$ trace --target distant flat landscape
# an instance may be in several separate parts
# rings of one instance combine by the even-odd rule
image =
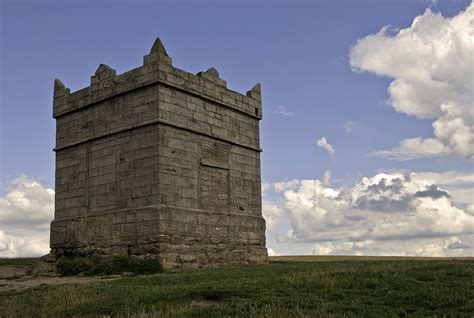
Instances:
[[[474,258],[361,257],[357,256],[272,256],[267,264],[251,264],[199,269],[181,269],[150,276],[72,277],[38,278],[25,276],[36,259],[0,259],[0,298],[0,317],[32,316],[39,317],[100,316],[115,317],[323,317],[360,316],[369,317],[404,316],[472,317],[474,313]],[[20,287],[16,290],[5,288],[16,284]],[[38,282],[25,289],[25,283]]]
[[[303,255],[298,255],[296,256],[273,256],[269,257],[271,262],[323,262],[346,261],[388,261],[392,260],[395,261],[405,260],[418,261],[436,261],[459,260],[474,261],[474,257],[422,257],[400,256],[343,256],[323,255],[325,256]]]

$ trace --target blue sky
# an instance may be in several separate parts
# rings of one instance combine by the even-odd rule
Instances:
[[[106,63],[121,73],[140,65],[156,37],[161,38],[176,67],[195,73],[214,66],[231,89],[244,93],[259,81],[262,85],[264,119],[261,123],[262,175],[264,183],[273,184],[285,180],[322,179],[325,171],[330,169],[333,189],[357,182],[363,176],[370,177],[381,171],[437,172],[455,171],[459,174],[472,173],[472,163],[462,154],[446,151],[447,155],[424,156],[411,160],[390,160],[385,157],[368,155],[377,151],[395,149],[401,140],[415,137],[432,138],[434,134],[432,124],[437,117],[423,118],[412,116],[390,105],[388,87],[394,78],[390,70],[383,73],[362,61],[350,63],[350,53],[357,41],[378,32],[386,25],[392,26],[389,36],[396,36],[398,29],[410,28],[415,17],[422,15],[427,8],[449,20],[468,7],[471,1],[374,1],[202,1],[5,1],[1,1],[1,78],[0,193],[7,194],[10,183],[21,175],[39,182],[46,188],[54,188],[54,121],[51,116],[53,81],[57,77],[73,91],[85,87],[100,63]],[[315,142],[323,137],[336,149],[334,159]],[[284,192],[267,194],[268,199],[284,205]],[[280,224],[277,229],[286,231],[288,227]],[[459,207],[471,203],[460,200]],[[273,232],[269,240],[276,245]],[[279,206],[285,211],[289,206]]]

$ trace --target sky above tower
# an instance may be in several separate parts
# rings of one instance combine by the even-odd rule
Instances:
[[[56,77],[73,91],[86,87],[99,64],[106,63],[121,73],[141,65],[155,38],[160,37],[175,66],[194,73],[215,67],[232,90],[244,93],[258,82],[262,84],[263,118],[261,125],[263,214],[267,222],[267,246],[271,254],[343,254],[441,256],[474,256],[474,59],[474,5],[469,1],[456,0],[271,1],[113,1],[4,1],[0,1],[0,52],[1,56],[0,111],[0,257],[40,255],[48,252],[49,226],[54,210],[54,121],[51,117],[53,82]]]

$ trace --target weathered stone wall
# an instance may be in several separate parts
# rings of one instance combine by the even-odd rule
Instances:
[[[57,122],[56,147],[56,200],[55,217],[51,226],[51,248],[55,255],[69,254],[86,255],[93,253],[150,255],[161,259],[167,266],[190,265],[198,266],[226,262],[261,261],[266,259],[265,226],[261,211],[259,121],[262,117],[260,88],[258,84],[244,96],[226,88],[226,83],[213,68],[195,75],[175,68],[158,38],[149,55],[145,56],[143,66],[120,75],[106,65],[100,65],[91,81],[91,86],[73,93],[56,79],[53,114]]]

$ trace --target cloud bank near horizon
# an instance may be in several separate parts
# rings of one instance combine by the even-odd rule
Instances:
[[[451,171],[443,173],[429,172],[425,173],[403,172],[379,173],[370,177],[364,177],[353,184],[338,188],[332,188],[325,182],[318,180],[295,180],[266,184],[264,193],[273,192],[273,200],[265,199],[263,207],[263,215],[270,225],[267,231],[267,236],[273,236],[279,244],[312,243],[312,248],[306,253],[313,254],[386,255],[415,256],[459,256],[474,255],[474,249],[463,242],[461,237],[474,234],[474,201],[456,197],[459,189],[472,189],[474,174],[464,174]],[[446,175],[457,176],[458,180],[452,193],[443,187],[443,179]],[[289,226],[287,231],[282,233],[280,225],[286,222]],[[274,251],[279,252],[278,246],[271,246]]]
[[[49,227],[54,214],[54,190],[48,188],[39,182],[26,176],[22,176],[15,179],[7,186],[5,195],[0,198],[0,257],[30,257],[43,255],[49,253]]]
[[[354,183],[338,188],[330,187],[330,171],[326,170],[323,180],[294,180],[263,184],[263,214],[267,224],[267,239],[273,236],[279,244],[311,243],[306,254],[381,255],[429,256],[474,256],[474,247],[462,240],[466,235],[474,235],[474,199],[465,192],[471,193],[474,185],[474,174],[449,171],[441,173],[433,172],[400,172],[378,173],[371,177],[364,177]],[[40,256],[49,253],[49,225],[54,213],[54,192],[32,178],[23,176],[16,179],[7,187],[5,195],[0,198],[0,257],[15,257]],[[288,254],[275,246],[269,246],[272,255]],[[290,227],[283,232],[281,224],[286,222]],[[275,195],[268,199],[270,191]]]
[[[376,75],[393,79],[388,88],[389,96],[388,103],[398,112],[421,118],[429,118],[434,120],[432,125],[434,137],[429,138],[415,137],[401,140],[399,145],[389,150],[379,150],[370,155],[401,161],[425,157],[456,157],[474,161],[474,79],[472,75],[474,60],[474,4],[472,3],[467,9],[451,18],[445,18],[439,13],[435,13],[428,9],[422,15],[415,17],[410,27],[392,32],[388,26],[383,27],[378,33],[369,35],[359,40],[350,50],[350,65],[354,71],[372,73]]]

